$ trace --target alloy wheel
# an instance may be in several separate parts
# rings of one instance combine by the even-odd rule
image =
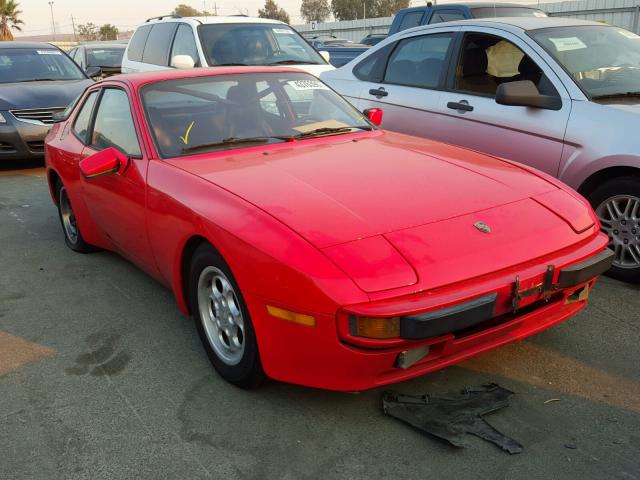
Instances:
[[[61,187],[59,194],[60,213],[65,234],[70,242],[74,244],[78,242],[78,231],[75,217],[70,200],[69,199],[65,187]]]
[[[227,277],[220,269],[211,266],[204,269],[199,276],[197,295],[200,315],[206,335],[210,345],[220,360],[230,366],[238,364],[242,359],[245,348],[245,325],[239,301],[233,286]]]
[[[640,267],[640,198],[630,195],[616,195],[604,201],[597,207],[596,212],[602,226],[602,230],[609,235],[609,246],[615,253],[614,266],[625,269],[634,269]]]

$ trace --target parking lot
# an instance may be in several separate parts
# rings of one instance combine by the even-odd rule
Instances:
[[[55,208],[50,201],[43,170],[36,165],[14,170],[15,164],[0,172],[0,479],[11,478],[364,478],[570,478],[627,479],[640,478],[640,353],[640,287],[601,278],[585,311],[568,321],[521,343],[513,344],[463,364],[393,387],[403,393],[442,393],[494,381],[516,392],[509,407],[487,417],[493,426],[525,445],[523,453],[511,456],[478,438],[467,437],[468,449],[456,449],[381,414],[381,389],[355,394],[333,393],[272,382],[256,391],[242,391],[221,380],[210,367],[191,321],[179,313],[172,294],[115,254],[104,252],[88,255],[75,254],[65,247]]]

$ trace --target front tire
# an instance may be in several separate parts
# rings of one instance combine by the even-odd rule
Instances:
[[[230,270],[218,252],[209,245],[204,244],[195,251],[191,265],[189,279],[189,294],[191,310],[204,348],[214,368],[225,380],[242,388],[256,388],[266,379],[261,364],[255,334],[249,313],[239,288]]]
[[[612,266],[607,275],[613,278],[632,283],[640,283],[640,178],[632,176],[614,178],[605,182],[597,187],[588,197],[602,225],[602,229],[609,237],[609,247],[615,252],[615,258]]]
[[[62,182],[58,181],[56,186],[56,190],[58,202],[58,211],[64,235],[66,245],[72,250],[79,253],[88,253],[95,252],[97,248],[87,243],[84,239],[77,224],[73,208],[66,189]]]

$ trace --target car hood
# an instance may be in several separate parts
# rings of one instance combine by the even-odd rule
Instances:
[[[329,64],[323,64],[319,65],[315,64],[297,64],[292,66],[293,68],[301,70],[315,76],[315,77],[320,78],[320,75],[324,72],[335,70],[335,67]]]
[[[168,160],[173,164],[230,191],[272,215],[325,253],[346,272],[366,291],[376,291],[417,282],[427,266],[448,256],[453,262],[452,252],[447,252],[448,235],[455,236],[455,245],[464,244],[465,237],[490,237],[473,226],[477,221],[493,222],[503,232],[502,241],[493,244],[494,250],[509,246],[501,255],[507,264],[557,250],[579,240],[576,232],[594,224],[587,209],[579,200],[538,176],[518,166],[478,153],[431,141],[389,132],[374,132],[290,143],[267,149],[254,148],[251,152],[203,155],[186,159]],[[459,252],[466,261],[477,255],[475,269],[488,268],[486,256],[472,239]],[[570,206],[554,213],[555,205],[564,200],[555,198],[558,192],[569,197]],[[537,235],[544,235],[547,230],[557,237],[543,243]],[[524,238],[528,239],[525,250],[516,242]],[[459,267],[453,276],[461,274]]]
[[[82,93],[87,86],[93,83],[90,79],[83,79],[81,80],[55,81],[25,82],[13,83],[0,83],[0,110],[43,108],[66,107]]]
[[[626,112],[636,113],[640,113],[640,99],[636,97],[631,98],[609,99],[605,99],[598,101],[597,100],[594,102],[604,106],[612,107]]]

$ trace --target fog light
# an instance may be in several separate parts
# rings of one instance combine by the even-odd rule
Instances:
[[[410,367],[416,363],[429,354],[430,350],[430,346],[426,346],[415,349],[403,351],[399,353],[396,359],[395,365],[397,368],[406,369]]]
[[[400,317],[384,318],[360,317],[352,317],[353,324],[353,328],[352,332],[355,336],[376,339],[385,339],[398,338],[400,335]]]

